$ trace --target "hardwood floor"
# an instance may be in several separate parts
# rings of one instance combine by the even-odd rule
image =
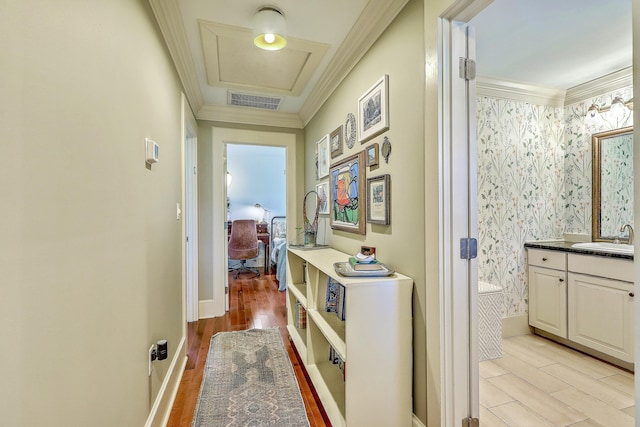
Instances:
[[[244,273],[237,281],[229,275],[230,293],[230,309],[224,316],[188,323],[188,360],[167,426],[171,427],[190,426],[193,418],[211,337],[218,332],[243,330],[255,328],[261,329],[278,327],[296,375],[311,427],[331,426],[327,416],[296,352],[290,342],[286,326],[285,292],[279,292],[275,276],[262,274],[257,278]]]
[[[483,427],[506,426],[572,426],[579,427],[595,426],[614,427],[633,426],[635,409],[634,394],[634,374],[535,335],[523,335],[503,340],[503,357],[480,362],[480,423]]]

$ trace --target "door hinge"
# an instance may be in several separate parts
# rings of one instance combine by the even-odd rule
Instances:
[[[193,166],[193,175],[197,175],[197,171],[196,166]]]
[[[228,294],[229,294],[229,288],[227,285],[225,288],[225,295]]]
[[[459,77],[468,81],[476,79],[476,63],[474,60],[462,57],[459,57]]]
[[[186,236],[186,241],[188,244],[189,240],[189,236]]]
[[[460,238],[460,259],[464,259],[469,260],[477,258],[477,240],[474,238]]]
[[[479,427],[480,423],[478,418],[475,418],[469,417],[462,420],[462,427]]]

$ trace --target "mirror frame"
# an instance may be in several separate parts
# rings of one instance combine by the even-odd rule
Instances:
[[[615,241],[611,236],[602,237],[601,233],[601,149],[602,141],[612,137],[629,133],[633,133],[633,126],[597,133],[592,135],[592,241]]]

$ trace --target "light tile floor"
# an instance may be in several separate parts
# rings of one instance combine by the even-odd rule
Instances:
[[[634,426],[634,374],[536,335],[523,335],[503,340],[503,357],[480,362],[480,426],[485,427],[502,426],[519,427],[566,426],[583,427],[592,426],[617,427]]]

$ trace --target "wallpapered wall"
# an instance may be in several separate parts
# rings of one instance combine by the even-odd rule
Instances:
[[[479,268],[479,280],[502,285],[504,298],[503,317],[527,314],[528,301],[524,244],[527,240],[563,238],[563,232],[591,234],[591,134],[631,125],[632,118],[630,113],[616,124],[607,115],[592,127],[584,126],[584,116],[590,104],[609,105],[615,95],[620,95],[626,100],[632,98],[632,86],[626,88],[561,108],[482,96],[477,99],[478,200]]]

